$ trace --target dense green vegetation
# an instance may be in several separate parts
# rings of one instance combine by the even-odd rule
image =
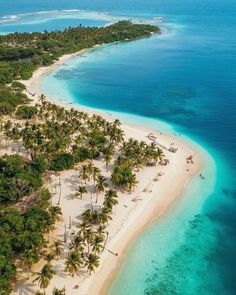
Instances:
[[[74,159],[73,154],[68,153],[64,152],[62,153],[58,153],[54,155],[53,156],[51,160],[48,168],[51,170],[60,171],[64,170],[71,169],[73,168],[75,163]]]
[[[37,274],[37,281],[42,289],[50,282],[39,277],[45,275],[45,271],[51,270],[50,261],[59,256],[62,245],[54,245],[52,253],[45,256],[38,251],[44,247],[46,242],[44,235],[54,229],[53,224],[59,217],[61,213],[59,207],[52,207],[49,203],[50,195],[43,187],[44,174],[47,170],[60,171],[73,168],[75,164],[81,162],[78,171],[78,175],[81,182],[75,193],[78,198],[82,198],[88,191],[88,187],[93,187],[91,194],[91,200],[97,203],[100,192],[105,194],[103,205],[100,209],[87,209],[81,216],[82,220],[79,226],[79,230],[72,240],[72,246],[65,262],[65,271],[72,275],[77,274],[80,268],[86,268],[90,274],[99,264],[99,253],[104,249],[108,234],[105,229],[110,220],[113,207],[118,203],[117,192],[114,188],[130,191],[135,187],[137,183],[135,171],[150,162],[155,163],[162,159],[164,153],[154,144],[148,144],[131,139],[124,141],[124,135],[118,120],[109,123],[99,115],[90,116],[86,113],[73,109],[68,110],[46,101],[43,95],[35,107],[35,117],[27,120],[19,120],[17,110],[13,119],[3,121],[1,130],[7,150],[11,148],[14,154],[3,156],[0,160],[0,204],[3,209],[0,222],[7,226],[2,228],[2,236],[6,235],[9,230],[8,224],[11,220],[11,215],[19,219],[12,226],[10,222],[12,237],[7,236],[13,240],[9,243],[7,239],[3,239],[4,243],[1,248],[4,264],[3,270],[6,275],[2,277],[2,284],[9,290],[16,271],[15,262],[18,257],[23,261],[27,258],[33,263],[43,256],[47,262],[41,273]],[[93,159],[102,159],[107,166],[113,164],[110,180],[103,176],[100,170],[93,163]],[[16,243],[17,239],[22,239],[20,244]],[[24,158],[17,153],[25,154]],[[6,271],[5,267],[8,267],[9,275]],[[10,293],[5,291],[4,295]]]
[[[63,31],[59,31],[49,32],[45,31],[42,33],[17,33],[0,36],[0,42],[1,46],[0,51],[0,62],[10,61],[10,65],[14,67],[15,66],[14,61],[23,61],[23,65],[28,64],[34,67],[38,65],[49,65],[60,56],[67,53],[72,53],[81,49],[91,47],[97,44],[108,43],[120,41],[129,40],[146,36],[150,36],[151,33],[157,33],[160,31],[158,27],[149,25],[138,24],[134,24],[128,21],[121,21],[109,26],[97,28],[98,27],[86,27],[68,28]],[[25,69],[19,68],[18,76],[22,76],[21,71],[25,72]]]
[[[53,217],[50,213],[49,206],[50,193],[45,189],[41,189],[31,197],[32,206],[28,206],[26,201],[22,209],[6,206],[1,208],[0,221],[0,295],[10,294],[11,290],[11,286],[16,274],[16,267],[21,267],[28,268],[40,258],[40,251],[44,246],[46,242],[44,235],[45,231],[54,223]]]
[[[33,106],[20,106],[17,110],[17,112],[15,114],[18,119],[30,119],[35,117],[37,113],[37,108]]]
[[[0,84],[0,115],[6,115],[11,113],[15,111],[16,107],[20,104],[23,104],[29,102],[29,100],[26,95],[18,91],[17,92],[13,91],[10,87],[1,86]],[[0,68],[0,73],[1,71],[1,66]],[[4,74],[7,75],[7,74],[8,73]],[[1,72],[0,74],[1,76]]]
[[[41,271],[35,274],[35,280],[41,289],[46,289],[55,272],[50,262],[59,258],[64,249],[64,243],[60,240],[49,240],[49,233],[55,229],[54,223],[60,220],[61,213],[59,198],[57,207],[52,205],[51,196],[45,185],[47,172],[61,175],[60,171],[77,167],[80,184],[76,189],[75,196],[82,199],[90,189],[91,203],[98,203],[99,195],[103,192],[104,200],[98,209],[87,209],[82,213],[78,231],[72,238],[70,249],[65,260],[65,271],[73,276],[83,268],[90,274],[99,264],[99,255],[104,249],[109,234],[106,229],[107,224],[112,218],[111,214],[114,206],[118,203],[118,190],[131,191],[137,184],[135,171],[150,162],[156,163],[163,158],[162,151],[153,144],[149,145],[132,139],[125,141],[123,132],[119,121],[109,122],[97,115],[90,116],[86,113],[73,109],[68,110],[47,101],[43,94],[36,105],[32,106],[26,104],[30,101],[24,93],[25,86],[16,80],[29,78],[35,69],[43,65],[50,65],[63,54],[75,52],[81,49],[104,43],[129,40],[146,36],[150,36],[151,32],[159,32],[159,28],[147,25],[135,25],[125,21],[103,28],[69,28],[62,32],[26,33],[17,33],[4,36],[0,36],[0,88],[1,144],[5,155],[0,158],[0,295],[10,295],[18,269],[23,269],[25,273],[30,273],[31,265],[43,258],[46,262]],[[100,170],[94,163],[95,158],[103,161],[110,172],[110,177],[105,177]],[[52,294],[65,294],[65,290],[55,288]]]
[[[0,203],[7,203],[11,202],[13,203],[18,202],[20,198],[33,192],[40,188],[42,184],[41,177],[43,172],[39,171],[35,165],[35,162],[33,161],[30,163],[25,163],[22,157],[17,155],[12,155],[10,156],[5,156],[0,159],[0,184],[1,182],[0,191]]]

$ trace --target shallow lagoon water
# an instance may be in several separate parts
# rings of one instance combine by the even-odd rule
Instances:
[[[33,9],[27,0],[16,0],[17,5],[2,9],[2,16],[33,11],[52,10],[56,3],[59,10],[76,8],[125,16],[152,19],[157,16],[163,16],[165,21],[160,25],[166,30],[164,35],[117,45],[106,46],[89,52],[70,61],[44,79],[43,86],[46,94],[89,107],[104,109],[118,117],[127,122],[159,128],[166,132],[179,133],[200,144],[205,150],[200,149],[205,165],[202,173],[207,176],[204,185],[197,176],[189,184],[184,193],[174,205],[162,218],[155,222],[136,239],[129,248],[125,259],[108,293],[112,295],[171,294],[191,295],[200,294],[219,294],[228,295],[235,294],[236,284],[234,276],[236,271],[236,209],[235,174],[236,122],[235,118],[236,102],[235,98],[236,58],[236,12],[235,1],[204,0],[194,1],[161,0],[135,1],[130,0],[108,1],[82,1],[75,5],[73,1],[51,1],[50,4],[42,1],[35,1]],[[65,25],[65,19],[54,18],[54,21]],[[47,29],[48,22],[39,24]]]

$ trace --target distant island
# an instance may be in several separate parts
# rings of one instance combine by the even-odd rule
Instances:
[[[21,93],[22,88],[16,80],[22,79],[23,80],[29,79],[37,68],[43,66],[48,66],[54,63],[62,55],[74,53],[86,48],[90,48],[97,45],[106,44],[114,42],[122,42],[150,36],[155,33],[160,33],[160,27],[141,24],[134,24],[129,21],[122,21],[105,27],[85,27],[69,28],[62,31],[27,33],[17,33],[0,36],[0,114],[8,114],[14,111],[17,105],[27,102],[27,97]]]

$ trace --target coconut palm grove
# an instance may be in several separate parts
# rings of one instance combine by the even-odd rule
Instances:
[[[59,259],[64,248],[64,239],[51,239],[51,234],[55,229],[55,224],[61,219],[60,194],[56,205],[52,203],[51,194],[46,186],[52,174],[60,177],[62,171],[76,168],[79,185],[76,189],[75,197],[81,199],[89,192],[91,200],[91,208],[86,209],[79,218],[79,224],[71,242],[69,251],[64,260],[64,272],[72,276],[78,274],[82,268],[90,275],[98,267],[100,254],[104,249],[109,233],[107,229],[113,208],[118,202],[119,191],[132,191],[137,184],[136,172],[146,165],[154,165],[163,159],[163,151],[154,143],[149,144],[131,138],[126,140],[119,120],[108,121],[99,115],[90,115],[85,112],[73,109],[66,109],[47,101],[43,94],[35,104],[26,95],[25,86],[19,80],[29,79],[37,68],[54,63],[60,56],[99,44],[132,40],[160,32],[158,27],[122,21],[109,26],[98,28],[79,27],[66,29],[62,32],[58,31],[38,33],[16,33],[0,37],[0,95],[1,135],[0,180],[0,295],[10,294],[19,270],[33,277],[39,289],[35,294],[43,294],[56,272],[51,262]],[[93,162],[98,159],[104,162],[110,177],[105,176]],[[40,272],[32,273],[32,266],[41,259],[43,263]],[[103,205],[99,208],[92,206],[97,203],[101,193],[105,194]],[[65,294],[65,289],[54,288],[53,294]]]

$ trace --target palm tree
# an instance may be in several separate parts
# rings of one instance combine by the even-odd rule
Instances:
[[[12,121],[8,120],[7,120],[3,127],[4,131],[5,140],[6,142],[6,150],[7,148],[7,139],[9,138],[11,131],[12,125]]]
[[[10,137],[14,142],[17,142],[18,146],[18,152],[20,151],[19,142],[20,137],[21,139],[21,130],[20,132],[21,127],[19,123],[18,123],[12,128],[11,132]]]
[[[37,252],[32,249],[28,249],[30,250],[25,251],[23,254],[22,260],[23,264],[26,268],[27,269],[28,277],[29,279],[29,275],[30,269],[33,263],[37,261],[38,257]]]
[[[98,234],[94,235],[94,236],[92,240],[91,247],[92,245],[92,251],[96,254],[101,252],[103,248],[104,238],[104,236],[99,234]]]
[[[61,208],[58,206],[50,206],[48,210],[54,224],[55,222],[60,220],[60,217],[62,214]]]
[[[65,271],[69,273],[72,277],[77,273],[79,269],[83,264],[83,260],[81,258],[80,252],[76,250],[72,250],[74,251],[69,252],[66,258],[65,263]]]
[[[88,166],[86,165],[82,165],[82,166],[79,173],[79,177],[86,182],[85,183],[85,185],[88,179],[89,179],[89,175]]]
[[[65,249],[61,246],[63,246],[63,242],[60,240],[56,240],[56,242],[55,240],[51,246],[52,249],[53,247],[53,251],[54,253],[57,257],[57,260],[63,251]]]
[[[98,227],[96,233],[101,236],[103,237],[104,241],[102,252],[103,250],[104,252],[105,246],[109,236],[109,232],[104,230],[106,229],[106,226],[102,225],[98,225],[100,226]]]
[[[82,236],[79,234],[77,234],[74,238],[72,242],[72,245],[70,249],[74,248],[73,249],[81,252],[85,251],[84,250],[83,244],[84,245]]]
[[[95,168],[93,164],[93,163],[90,162],[87,166],[88,176],[89,181],[90,179],[93,174],[94,168]]]
[[[53,291],[52,295],[66,295],[66,291],[65,287],[62,289],[54,288]]]
[[[99,225],[99,227],[97,229],[97,233],[101,235],[104,235],[105,233],[105,229],[107,228],[103,225]]]
[[[49,241],[49,236],[50,232],[54,231],[55,229],[55,225],[51,223],[52,220],[46,224],[45,227],[45,233],[48,234],[48,239]]]
[[[39,102],[43,105],[45,105],[47,103],[46,100],[46,96],[43,94],[41,94],[39,98]]]
[[[86,186],[84,186],[80,185],[76,190],[76,195],[75,193],[76,196],[81,198],[82,200],[83,194],[87,193],[87,191]]]
[[[43,289],[44,289],[44,293],[45,295],[45,290],[48,286],[54,274],[55,276],[56,272],[53,268],[49,263],[46,263],[43,267],[40,272],[37,272],[33,274],[38,276],[32,281],[35,282],[37,281],[40,288]]]
[[[103,192],[104,192],[106,187],[108,187],[108,184],[106,182],[106,178],[104,176],[100,175],[99,175],[97,179],[97,182],[95,187],[97,195],[96,198],[96,204],[98,200],[98,193]]]
[[[129,179],[127,184],[128,188],[129,191],[131,192],[137,185],[138,181],[136,179],[136,175],[134,174],[132,174]]]
[[[120,143],[124,141],[124,131],[122,129],[118,129],[118,127],[113,137],[114,140],[118,143]]]
[[[95,189],[95,182],[98,178],[99,174],[100,176],[101,171],[98,167],[94,167],[92,173],[93,182],[94,190],[91,190],[91,198],[92,200],[93,193]]]
[[[88,224],[90,224],[92,220],[92,210],[90,209],[88,209],[84,211],[83,212],[81,215],[83,223]]]
[[[110,214],[111,213],[110,210],[105,207],[103,207],[100,213],[100,220],[102,224],[108,224],[109,220],[113,219],[112,218]]]
[[[86,222],[81,223],[79,225],[79,229],[80,227],[78,234],[82,236],[83,240],[84,241],[85,241],[84,236],[85,238],[86,232],[87,230],[91,228],[91,225]]]
[[[118,202],[117,197],[118,199],[117,192],[115,190],[111,189],[110,189],[106,192],[104,202],[103,201],[103,206],[110,210],[112,210],[112,207],[118,204]]]
[[[51,252],[45,255],[45,260],[49,263],[53,260],[55,259],[55,253],[53,252]]]
[[[114,123],[112,123],[116,126],[121,126],[121,123],[119,119],[115,119]]]
[[[93,237],[93,230],[91,226],[89,227],[87,227],[83,232],[83,239],[85,243],[86,241],[88,249],[88,254],[90,251],[90,247],[89,247],[92,241]]]
[[[94,184],[100,174],[101,172],[101,171],[98,167],[94,167],[92,173],[92,177],[94,182]]]
[[[87,267],[87,271],[88,271],[90,275],[92,271],[95,271],[95,267],[96,269],[99,265],[99,257],[96,255],[92,253],[91,253],[87,255],[85,259],[85,265],[83,266]]]
[[[162,149],[158,148],[157,151],[157,156],[160,161],[162,161],[165,155],[164,154]]]
[[[104,153],[104,158],[106,165],[106,170],[108,173],[108,166],[112,159],[113,153],[106,151]]]
[[[116,162],[115,166],[112,173],[112,177],[111,178],[114,186],[116,187],[118,186],[124,189],[128,189],[130,191],[135,187],[137,183],[136,179],[136,175],[132,172],[131,166],[130,168],[130,163],[126,160],[124,160],[120,159],[119,162]]]
[[[108,171],[108,166],[112,159],[115,149],[114,145],[112,144],[111,144],[103,150],[104,158],[106,165],[107,173]]]

